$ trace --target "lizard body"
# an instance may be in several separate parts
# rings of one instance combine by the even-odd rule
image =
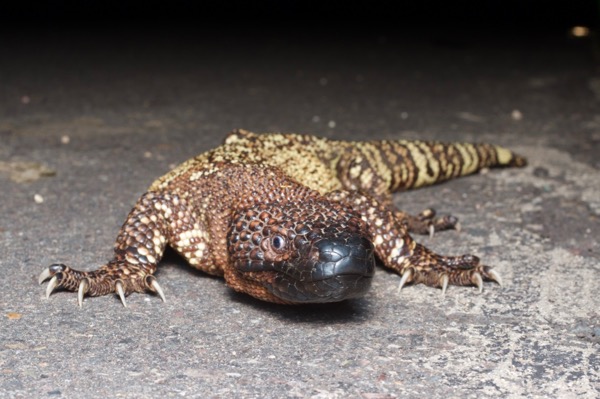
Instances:
[[[445,290],[448,284],[482,286],[483,279],[500,281],[499,274],[471,255],[441,257],[414,241],[409,233],[425,234],[457,227],[457,219],[451,216],[436,217],[431,208],[414,217],[392,206],[392,192],[428,185],[475,172],[485,167],[526,165],[525,159],[501,147],[486,144],[392,141],[349,142],[295,134],[257,134],[238,129],[229,134],[222,145],[185,162],[155,181],[132,209],[117,238],[114,259],[95,271],[81,272],[61,264],[55,264],[41,272],[40,283],[50,278],[47,296],[57,287],[77,292],[80,306],[85,295],[96,296],[117,292],[125,305],[125,295],[148,290],[165,297],[153,274],[167,245],[179,252],[192,266],[210,274],[223,276],[230,287],[263,300],[279,303],[330,302],[364,295],[370,285],[376,258],[385,266],[402,275],[401,283],[424,283]]]

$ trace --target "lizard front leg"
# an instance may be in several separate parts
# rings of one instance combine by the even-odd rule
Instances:
[[[43,270],[39,278],[40,284],[50,278],[46,293],[48,297],[57,288],[78,292],[78,302],[81,307],[85,295],[92,296],[99,296],[115,293],[119,294],[121,301],[125,305],[125,296],[133,292],[143,292],[147,290],[157,293],[165,301],[163,291],[153,275],[168,243],[193,263],[199,264],[201,259],[208,257],[206,229],[198,216],[190,207],[185,200],[176,195],[153,192],[148,192],[142,196],[130,213],[117,238],[114,249],[114,258],[97,270],[86,272],[76,270],[62,264],[55,264]]]
[[[429,286],[440,287],[445,294],[448,285],[476,285],[481,292],[484,279],[496,281],[501,284],[500,275],[490,267],[483,265],[477,257],[472,255],[452,256],[444,256],[437,254],[413,240],[408,231],[408,223],[406,219],[398,218],[397,211],[390,209],[367,195],[354,191],[334,191],[327,196],[332,200],[343,202],[362,215],[363,220],[367,223],[369,232],[377,255],[384,265],[401,275],[400,289],[407,283],[423,283]]]

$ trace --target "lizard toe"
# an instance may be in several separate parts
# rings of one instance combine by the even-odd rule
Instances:
[[[58,288],[62,288],[65,282],[64,273],[70,270],[66,265],[62,264],[52,264],[41,272],[38,278],[38,281],[40,285],[49,279],[49,282],[45,292],[47,298]]]
[[[57,274],[63,272],[68,267],[63,264],[52,264],[41,272],[38,278],[38,281],[40,285],[52,277],[53,277]]]

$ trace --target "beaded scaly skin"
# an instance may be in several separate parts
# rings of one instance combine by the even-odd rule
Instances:
[[[114,258],[95,271],[84,272],[56,263],[41,272],[40,282],[51,279],[46,291],[48,296],[57,288],[77,292],[80,306],[84,297],[118,293],[125,306],[125,297],[133,292],[155,291],[164,301],[164,294],[154,275],[166,246],[170,246],[183,256],[191,266],[213,275],[223,276],[230,287],[265,301],[281,303],[331,302],[364,295],[370,285],[375,259],[402,276],[400,288],[407,283],[421,283],[446,290],[448,285],[474,285],[482,290],[484,279],[501,282],[499,274],[471,255],[441,256],[414,241],[409,233],[426,234],[449,229],[458,229],[458,220],[452,216],[436,217],[434,210],[428,209],[415,216],[400,211],[392,205],[392,192],[433,184],[473,173],[483,168],[501,166],[525,166],[525,159],[497,145],[394,140],[392,141],[347,142],[296,134],[257,134],[237,129],[229,134],[222,145],[185,162],[154,182],[132,209],[117,237]]]

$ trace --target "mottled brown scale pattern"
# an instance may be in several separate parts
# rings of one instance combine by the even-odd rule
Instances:
[[[370,270],[359,278],[345,272],[334,278],[318,276],[323,270],[313,265],[325,263],[319,256],[334,259],[329,267],[340,267],[333,261],[348,256],[370,267],[369,254],[373,251],[382,264],[402,275],[402,283],[420,283],[445,289],[448,284],[481,286],[481,279],[499,280],[499,275],[472,255],[440,256],[414,241],[409,233],[424,234],[457,227],[457,219],[448,215],[436,218],[435,211],[429,208],[415,217],[393,207],[391,194],[396,191],[419,187],[466,175],[487,167],[502,166],[525,166],[525,159],[501,147],[487,144],[468,144],[397,140],[358,142],[337,141],[306,135],[284,134],[256,134],[239,129],[229,134],[222,145],[185,162],[154,182],[137,203],[122,226],[115,244],[114,258],[98,269],[90,272],[78,271],[63,265],[53,265],[42,273],[40,280],[51,278],[48,294],[56,287],[79,292],[80,302],[83,295],[97,296],[119,291],[121,296],[148,290],[164,295],[153,276],[167,244],[179,252],[192,266],[210,274],[223,276],[230,287],[263,300],[281,303],[332,301],[343,297],[338,293],[328,294],[325,286],[335,280],[345,289],[353,285],[367,288]],[[320,256],[314,245],[323,237],[330,237],[333,243]],[[306,296],[312,290],[319,293],[316,299]],[[347,298],[358,294],[350,288]],[[361,250],[353,251],[355,244]]]

